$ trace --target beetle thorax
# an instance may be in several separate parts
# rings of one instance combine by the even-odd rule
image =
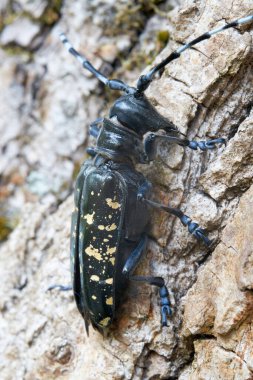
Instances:
[[[143,162],[144,156],[142,138],[137,134],[133,131],[125,127],[118,122],[116,117],[109,119],[104,119],[99,135],[97,139],[97,144],[95,149],[97,153],[107,158],[111,159],[115,161],[132,161]]]

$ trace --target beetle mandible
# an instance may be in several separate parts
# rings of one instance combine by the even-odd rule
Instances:
[[[167,319],[171,314],[168,290],[162,277],[146,276],[138,276],[133,273],[141,258],[147,244],[147,230],[150,208],[154,207],[177,216],[189,232],[208,246],[211,242],[205,235],[203,229],[180,210],[165,206],[149,199],[151,185],[144,176],[135,169],[135,163],[149,163],[155,157],[155,142],[159,139],[195,150],[200,149],[204,151],[225,143],[225,138],[218,138],[206,141],[189,141],[173,123],[158,113],[144,94],[157,73],[162,71],[167,64],[176,59],[187,49],[223,30],[253,21],[253,14],[214,29],[183,45],[138,79],[136,87],[132,87],[117,79],[109,79],[99,71],[84,57],[74,49],[64,34],[60,35],[62,42],[73,56],[100,81],[113,90],[123,91],[125,94],[115,101],[109,112],[109,118],[98,119],[90,125],[90,134],[96,138],[96,147],[86,149],[92,157],[83,164],[76,180],[75,197],[75,209],[72,216],[71,241],[71,262],[72,282],[75,300],[79,311],[84,319],[87,332],[90,323],[101,332],[112,323],[123,291],[129,280],[148,283],[158,287],[161,300],[161,319],[163,327],[167,325]],[[158,134],[162,130],[164,134]]]

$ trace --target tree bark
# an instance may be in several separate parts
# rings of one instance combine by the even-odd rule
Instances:
[[[103,102],[105,92],[88,73],[82,74],[81,69],[58,41],[58,30],[69,30],[70,38],[99,68],[106,63],[112,71],[117,56],[134,47],[133,54],[144,46],[148,48],[153,19],[158,31],[160,22],[170,30],[170,41],[154,62],[158,62],[181,44],[209,30],[253,13],[252,1],[212,0],[186,1],[165,16],[149,15],[143,7],[140,13],[145,31],[141,35],[140,42],[136,40],[137,31],[127,18],[129,29],[117,24],[117,17],[127,14],[125,8],[114,9],[110,2],[67,2],[61,8],[58,24],[38,30],[33,26],[23,38],[13,41],[9,25],[4,25],[1,35],[1,81],[4,91],[1,101],[3,118],[0,127],[2,138],[1,147],[6,149],[1,165],[2,177],[16,186],[12,195],[24,202],[21,221],[0,249],[1,307],[1,379],[82,379],[86,380],[161,379],[199,380],[203,379],[248,380],[253,378],[253,338],[252,334],[253,288],[253,235],[252,206],[253,122],[252,99],[253,92],[252,47],[252,23],[225,31],[187,51],[177,60],[168,65],[161,77],[155,80],[146,93],[159,112],[167,117],[194,141],[223,137],[228,139],[227,145],[208,152],[193,151],[161,143],[158,147],[157,158],[151,165],[138,167],[154,185],[153,198],[173,207],[178,207],[207,230],[213,244],[211,250],[197,242],[175,218],[159,212],[153,213],[148,250],[136,272],[143,275],[154,274],[164,277],[171,294],[173,313],[167,328],[161,328],[157,289],[144,285],[130,284],[113,326],[104,338],[91,328],[90,337],[86,336],[83,321],[77,310],[71,293],[46,290],[51,284],[70,284],[69,256],[70,219],[73,203],[69,182],[83,156],[89,122],[95,119],[105,108]],[[141,72],[135,66],[132,73],[117,69],[126,81],[136,80]],[[29,56],[9,55],[7,48],[19,45]],[[34,8],[32,22],[37,23],[39,9]],[[16,172],[22,180],[15,184],[11,182]],[[119,6],[132,3],[121,1]],[[112,30],[105,29],[111,23]]]

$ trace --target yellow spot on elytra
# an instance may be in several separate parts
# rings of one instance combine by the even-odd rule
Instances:
[[[91,298],[94,300],[96,300],[98,298],[94,295],[93,294]]]
[[[106,254],[111,255],[116,252],[116,247],[112,247],[107,249]]]
[[[94,191],[93,192],[92,190],[91,195],[94,195]]]
[[[110,198],[106,198],[106,201],[107,205],[113,209],[117,209],[121,206],[120,203],[116,202],[112,202],[114,201]]]
[[[82,218],[86,219],[88,225],[89,223],[89,225],[93,224],[94,220],[94,216],[95,212],[91,213],[93,214],[87,214]]]
[[[115,263],[115,258],[110,258],[110,260],[113,266]]]
[[[101,230],[112,231],[116,229],[117,227],[115,223],[112,224],[107,226],[102,225],[98,225],[98,229]]]
[[[103,239],[104,242],[108,242],[109,240],[110,239],[105,239],[107,238]]]
[[[105,280],[105,283],[108,284],[112,284],[113,282],[113,278],[109,278]]]
[[[106,229],[108,231],[112,231],[116,229],[117,227],[115,223],[111,224],[113,225],[106,226],[105,230]]]
[[[99,279],[99,276],[95,275],[92,275],[90,279],[93,281],[99,281],[100,277]]]
[[[110,220],[112,217],[112,215],[111,215],[108,216]]]
[[[111,297],[107,299],[106,300],[106,304],[109,305],[113,305],[113,298]]]
[[[111,319],[110,317],[107,317],[105,318],[99,322],[99,325],[103,326],[104,327],[105,327],[110,323]]]
[[[102,257],[98,250],[98,249],[95,248],[91,245],[85,249],[85,253],[90,256],[94,257],[95,259],[99,261],[102,260]]]

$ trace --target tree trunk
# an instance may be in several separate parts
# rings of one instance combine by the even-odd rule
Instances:
[[[157,158],[151,165],[138,167],[154,185],[153,199],[181,209],[208,231],[208,237],[214,241],[209,250],[191,236],[175,217],[159,212],[153,213],[147,252],[136,272],[141,275],[154,274],[164,277],[170,292],[173,313],[167,328],[161,328],[158,291],[146,285],[130,284],[113,326],[105,338],[91,328],[90,337],[86,336],[83,321],[76,308],[71,292],[46,291],[51,284],[70,284],[69,259],[70,218],[73,206],[72,177],[84,156],[88,124],[97,117],[106,115],[104,97],[112,96],[78,65],[59,42],[58,31],[68,31],[71,40],[95,65],[129,82],[136,80],[148,56],[155,53],[157,46],[156,34],[170,29],[170,41],[154,62],[158,62],[175,48],[209,30],[253,13],[252,1],[212,0],[185,1],[182,6],[168,13],[168,2],[158,8],[157,1],[139,1],[136,10],[131,2],[120,1],[115,5],[100,0],[92,2],[68,2],[56,10],[42,1],[29,10],[29,2],[20,2],[23,13],[16,15],[9,25],[3,17],[0,41],[2,45],[0,78],[2,89],[1,149],[5,152],[1,164],[2,186],[1,199],[22,210],[22,216],[18,225],[1,247],[0,256],[1,298],[1,379],[52,379],[117,380],[121,379],[248,380],[253,378],[253,337],[252,333],[253,287],[252,205],[253,123],[252,100],[253,91],[252,48],[252,23],[225,31],[184,52],[180,58],[168,65],[161,77],[154,80],[146,93],[159,112],[167,117],[193,141],[224,137],[228,139],[227,145],[207,152],[193,151],[161,143],[158,147]],[[123,65],[117,66],[117,56],[121,56]],[[4,16],[8,15],[7,6],[1,10]],[[130,49],[134,57],[127,56]]]

